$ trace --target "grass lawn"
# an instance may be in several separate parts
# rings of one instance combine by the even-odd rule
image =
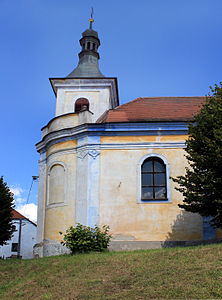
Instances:
[[[8,300],[15,299],[135,299],[222,299],[222,244],[218,244],[188,248],[178,248],[125,252],[114,252],[68,255],[29,260],[0,260],[0,299]]]

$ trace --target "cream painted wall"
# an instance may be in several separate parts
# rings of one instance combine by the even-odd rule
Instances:
[[[174,189],[174,184],[171,179],[171,184],[172,202],[166,203],[151,203],[145,202],[141,204],[137,203],[138,175],[138,163],[142,157],[150,153],[162,154],[167,160],[170,166],[171,177],[175,177],[184,173],[186,162],[183,149],[157,149],[151,149],[131,150],[123,149],[101,150],[100,159],[100,225],[105,224],[109,225],[113,233],[116,240],[160,241],[169,240],[198,240],[202,239],[202,221],[201,216],[189,213],[186,213],[178,208],[178,203],[182,203],[182,195]],[[136,142],[156,139],[158,137],[126,137],[122,138],[116,137],[111,138],[103,137],[101,142],[106,143],[129,142],[129,140]],[[165,136],[163,140],[177,140],[182,138],[174,136],[170,138]]]
[[[51,121],[47,127],[48,127],[48,129],[47,133],[51,132],[65,128],[74,127],[79,125],[79,118],[78,114],[70,114],[62,116],[56,118],[52,121]],[[73,110],[72,112],[74,112]]]
[[[60,91],[57,95],[57,99],[56,116],[60,115],[74,112],[75,101],[79,98],[84,98],[88,99],[89,103],[89,110],[93,113],[92,118],[92,122],[95,122],[106,110],[111,108],[110,97],[110,93],[108,88],[102,88],[94,90],[87,89],[75,90],[66,90]]]
[[[146,202],[142,203],[137,203],[138,183],[138,164],[142,157],[150,153],[162,154],[167,160],[170,166],[171,177],[175,177],[184,173],[186,162],[183,149],[142,149],[138,150],[120,149],[105,149],[100,150],[99,205],[99,221],[100,225],[106,224],[110,226],[116,240],[160,241],[169,240],[198,240],[202,239],[202,219],[197,215],[184,212],[178,208],[178,203],[182,203],[182,195],[174,189],[174,184],[171,180],[171,186],[172,202],[162,203],[150,203]],[[68,226],[75,224],[76,196],[76,184],[78,173],[77,167],[76,146],[76,141],[69,141],[56,144],[49,148],[47,152],[47,173],[52,166],[60,162],[65,166],[66,172],[66,184],[65,199],[64,203],[53,204],[49,204],[46,198],[45,229],[45,240],[60,240],[59,231],[64,232]],[[156,136],[144,137],[105,137],[101,138],[101,145],[117,143],[139,142],[156,141]],[[181,136],[166,137],[158,137],[158,140],[171,141],[177,141],[182,139]],[[46,187],[48,184],[48,174],[46,180]]]
[[[101,143],[104,144],[117,144],[124,143],[122,144],[133,143],[137,143],[156,142],[183,142],[187,139],[187,135],[155,135],[143,136],[137,135],[139,136],[111,136],[101,137]]]
[[[75,224],[75,216],[76,194],[76,151],[75,147],[76,145],[76,141],[71,141],[67,142],[63,142],[55,145],[50,148],[47,153],[47,165],[46,188],[47,189],[45,203],[46,203],[45,212],[45,220],[44,235],[44,239],[50,241],[57,241],[61,239],[59,233],[60,231],[64,232],[70,226]],[[64,202],[59,203],[59,199],[56,203],[49,203],[49,183],[50,171],[53,166],[59,164],[64,165],[65,173],[64,180],[65,184],[64,191],[65,195],[64,198]]]

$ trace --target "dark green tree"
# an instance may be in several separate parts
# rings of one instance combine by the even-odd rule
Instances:
[[[12,220],[11,215],[13,206],[13,195],[10,191],[9,187],[7,185],[3,180],[3,177],[0,177],[0,246],[5,245],[10,238],[15,230],[15,226],[12,224]]]
[[[189,138],[186,142],[187,146],[185,150],[189,166],[186,170],[185,176],[180,176],[172,180],[178,183],[176,189],[182,193],[184,197],[183,204],[180,204],[179,207],[194,213],[198,213],[203,216],[212,216],[211,224],[215,227],[222,228],[222,83],[214,86],[214,88],[210,87],[211,91],[206,99],[206,103],[202,107],[199,113],[194,118],[193,122],[189,124],[188,131]]]

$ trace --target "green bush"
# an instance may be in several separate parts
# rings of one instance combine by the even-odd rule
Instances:
[[[88,227],[78,223],[75,228],[72,226],[67,229],[65,235],[64,233],[63,241],[60,243],[70,249],[72,254],[77,253],[83,253],[93,251],[101,252],[105,250],[108,246],[111,238],[112,236],[108,233],[109,231],[109,226],[106,225],[102,226],[102,229],[97,226],[93,228]],[[60,234],[62,234],[61,231]]]

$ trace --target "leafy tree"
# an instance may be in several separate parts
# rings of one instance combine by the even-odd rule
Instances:
[[[7,185],[3,180],[3,177],[0,177],[0,246],[1,246],[7,243],[7,242],[11,237],[14,231],[15,231],[15,227],[12,223],[11,215],[13,206],[13,195],[10,191],[9,187]]]
[[[194,122],[190,123],[188,129],[188,133],[189,137],[187,141],[186,156],[188,160],[189,166],[186,170],[185,176],[181,176],[172,179],[179,184],[176,189],[182,193],[184,197],[183,203],[178,206],[189,212],[198,213],[203,216],[212,216],[211,224],[215,227],[222,228],[222,82],[220,82],[220,86],[216,85],[214,88],[210,87],[211,91],[206,99],[206,103],[202,107],[199,113],[194,118]]]

